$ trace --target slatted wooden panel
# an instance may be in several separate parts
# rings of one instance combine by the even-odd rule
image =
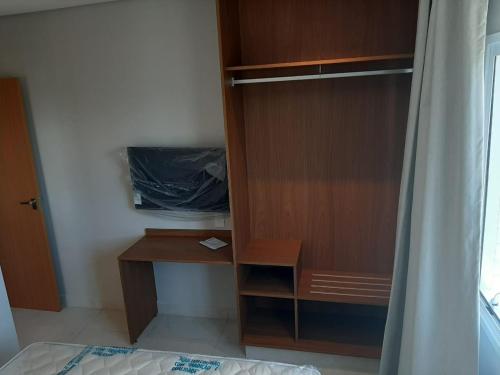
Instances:
[[[374,305],[388,305],[390,296],[392,277],[389,275],[385,276],[368,274],[342,274],[326,271],[303,270],[299,287],[299,299],[346,303]]]

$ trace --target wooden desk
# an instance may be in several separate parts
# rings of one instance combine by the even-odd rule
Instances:
[[[233,264],[233,253],[231,243],[231,231],[223,230],[179,230],[157,229],[145,229],[145,236],[133,245],[118,257],[130,342],[134,343],[153,318],[157,315],[157,298],[153,266],[153,262],[199,263],[204,264]],[[215,252],[199,244],[199,241],[211,237],[217,237],[231,244]]]

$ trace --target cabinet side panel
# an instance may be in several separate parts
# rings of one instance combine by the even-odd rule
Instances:
[[[240,338],[242,329],[241,325],[245,320],[240,304],[239,291],[240,278],[236,264],[237,254],[245,249],[249,239],[249,213],[245,129],[243,111],[242,89],[230,86],[230,74],[226,73],[224,67],[239,64],[241,60],[239,20],[239,2],[235,0],[218,0],[217,4],[221,76],[227,157],[229,180],[230,202],[232,225],[233,257],[235,261],[234,273],[237,285],[236,292],[238,315],[240,319]]]

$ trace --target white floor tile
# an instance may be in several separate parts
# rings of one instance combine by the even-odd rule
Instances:
[[[79,327],[88,323],[93,318],[97,317],[102,312],[96,309],[76,308],[66,308],[59,312],[55,312],[21,309],[13,309],[13,315],[15,323],[21,325],[28,322],[35,323],[39,323],[47,325],[63,325],[68,328]]]
[[[225,324],[225,320],[208,318],[198,318],[169,315],[158,315],[150,324],[147,329],[143,334],[143,336],[151,338],[185,339],[200,340],[216,340],[222,335]]]
[[[93,328],[86,328],[69,342],[71,343],[87,345],[99,345],[112,346],[127,347],[131,346],[129,340],[128,335],[125,331],[120,332],[120,331],[105,330]]]
[[[128,332],[125,312],[122,310],[102,310],[101,312],[91,319],[90,318],[88,328],[99,330],[104,330],[122,332]]]
[[[34,342],[46,341],[67,342],[72,341],[85,327],[93,317],[99,316],[100,310],[75,308],[67,308],[60,312],[53,312],[19,309],[13,309],[13,315],[19,340],[22,348]]]
[[[215,347],[219,354],[218,355],[236,358],[245,358],[245,352],[244,347],[240,346],[240,342],[238,328],[238,324],[235,320],[230,320],[226,322],[226,324],[223,333],[217,341]]]
[[[256,359],[298,364],[309,364],[319,368],[323,375],[372,375],[377,373],[379,361],[375,360],[282,350],[248,347],[246,351],[240,346],[237,322],[233,320],[187,317],[167,315],[159,315],[150,324],[134,346],[145,349],[230,357]],[[58,313],[18,309],[13,309],[13,315],[20,342],[23,347],[35,342],[44,341],[65,342],[92,345],[130,346],[124,311],[114,310],[102,310],[79,308],[67,308]]]
[[[217,343],[215,347],[216,353],[218,354],[214,354],[214,355],[232,358],[246,358],[245,350],[243,346],[242,346],[238,343],[226,343],[222,342],[224,343]]]
[[[23,348],[33,343],[38,342],[46,341],[55,342],[67,342],[72,340],[76,334],[76,332],[66,331],[64,327],[56,327],[49,325],[33,324],[29,324],[17,329],[20,346]]]

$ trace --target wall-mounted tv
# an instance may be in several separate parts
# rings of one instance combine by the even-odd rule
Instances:
[[[138,209],[201,212],[229,212],[229,198],[225,148],[182,148],[160,147],[128,147],[127,151],[131,177],[134,193],[134,206]]]

